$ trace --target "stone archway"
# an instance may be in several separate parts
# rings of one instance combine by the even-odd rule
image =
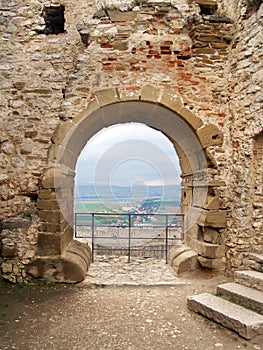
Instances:
[[[30,263],[29,272],[35,277],[43,277],[53,280],[64,282],[77,282],[84,278],[90,262],[90,250],[88,246],[73,240],[73,195],[75,167],[78,156],[88,140],[102,128],[120,123],[135,122],[141,122],[164,133],[173,143],[180,160],[183,181],[182,210],[186,217],[186,244],[198,254],[205,265],[212,268],[216,266],[213,261],[221,262],[224,255],[224,247],[217,242],[215,237],[218,229],[224,228],[226,223],[226,211],[220,210],[218,194],[216,187],[223,184],[217,183],[211,179],[210,167],[216,167],[215,162],[208,151],[209,147],[222,144],[223,140],[222,134],[217,127],[211,124],[206,125],[188,109],[184,107],[182,99],[174,94],[168,89],[162,91],[148,85],[142,88],[140,95],[126,98],[122,94],[120,90],[112,89],[97,92],[86,110],[73,120],[61,123],[56,130],[52,139],[52,145],[49,150],[47,168],[42,178],[39,190],[38,211],[40,222],[38,244],[38,256]],[[203,239],[204,234],[211,236],[210,242]]]

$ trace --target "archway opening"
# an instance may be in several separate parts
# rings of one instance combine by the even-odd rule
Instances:
[[[111,89],[96,93],[96,99],[76,118],[60,124],[53,136],[49,154],[48,167],[43,175],[39,190],[38,213],[40,221],[38,239],[38,256],[30,265],[31,274],[59,281],[78,281],[84,278],[90,262],[90,250],[88,246],[74,239],[74,181],[76,164],[79,156],[87,141],[104,128],[118,124],[131,123],[141,123],[160,131],[170,139],[178,155],[182,172],[182,197],[181,206],[182,212],[185,216],[185,242],[187,246],[185,252],[187,259],[185,269],[189,267],[188,262],[193,258],[195,267],[198,258],[202,265],[212,267],[220,263],[225,253],[224,248],[213,238],[214,233],[219,234],[219,230],[225,228],[226,222],[226,211],[220,209],[219,194],[217,188],[223,186],[223,182],[209,180],[217,164],[208,149],[211,146],[222,145],[223,135],[214,124],[204,125],[202,121],[193,115],[190,110],[184,107],[180,98],[165,89],[157,99],[152,87],[146,86],[143,90],[139,100],[121,100],[121,93]],[[174,264],[174,254],[169,261]],[[180,250],[180,262],[183,254]],[[193,251],[193,256],[189,249]]]
[[[75,237],[82,240],[86,237],[92,249],[101,250],[108,255],[116,254],[121,255],[127,254],[130,262],[130,256],[144,256],[156,258],[167,257],[169,248],[183,239],[183,217],[180,213],[181,195],[180,175],[181,171],[178,157],[173,144],[163,133],[142,123],[120,123],[103,129],[94,135],[87,143],[83,149],[77,161],[74,192],[75,232]],[[127,239],[130,234],[130,243]]]

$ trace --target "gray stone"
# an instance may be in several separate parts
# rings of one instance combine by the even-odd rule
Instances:
[[[199,313],[208,318],[238,333],[238,334],[246,339],[250,339],[254,337],[263,333],[263,316],[232,303],[226,300],[219,298],[208,293],[204,293],[202,294],[188,297],[187,302],[188,307],[192,310]]]
[[[254,288],[258,290],[263,291],[263,273],[251,270],[246,270],[244,271],[236,271],[234,275],[235,282],[242,284],[246,286]]]
[[[234,302],[251,309],[259,313],[263,314],[263,292],[235,283],[225,283],[217,286],[217,293],[222,297]]]

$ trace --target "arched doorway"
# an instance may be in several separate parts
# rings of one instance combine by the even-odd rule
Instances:
[[[222,133],[213,124],[203,125],[201,120],[193,115],[190,110],[184,107],[182,99],[174,95],[168,89],[161,93],[149,85],[142,89],[141,95],[135,100],[120,99],[121,94],[117,90],[113,89],[98,92],[86,110],[81,113],[78,118],[60,124],[55,133],[52,140],[53,143],[49,150],[49,157],[47,169],[42,178],[40,186],[38,206],[39,210],[39,217],[41,222],[38,243],[38,256],[31,264],[29,270],[35,277],[44,277],[58,281],[75,282],[83,279],[90,262],[90,249],[86,246],[73,240],[73,195],[75,168],[78,156],[88,140],[102,128],[120,123],[135,122],[143,123],[162,132],[171,140],[178,154],[182,171],[182,184],[184,188],[182,198],[182,211],[186,216],[186,243],[193,249],[198,252],[206,249],[199,239],[200,227],[214,229],[225,227],[225,213],[219,209],[217,192],[214,188],[214,184],[209,183],[208,167],[215,167],[215,161],[206,149],[212,146],[222,144]],[[214,244],[209,247],[208,259],[220,259],[224,255],[220,246]]]

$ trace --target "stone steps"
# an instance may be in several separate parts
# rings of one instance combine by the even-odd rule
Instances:
[[[259,272],[263,272],[263,254],[261,253],[249,253],[249,252],[244,254],[243,264],[246,269],[251,269]]]
[[[245,270],[243,271],[236,271],[234,275],[234,281],[238,283],[246,286],[252,288],[262,291],[263,291],[263,273],[252,270]]]
[[[263,292],[254,289],[246,286],[241,285],[237,283],[225,283],[217,286],[217,295],[223,298],[235,303],[243,306],[250,309],[263,315]]]
[[[245,308],[241,306],[224,299],[222,299],[208,293],[201,294],[189,297],[187,303],[189,308],[194,311],[203,315],[211,320],[221,324],[226,327],[236,332],[241,336],[246,339],[250,339],[258,335],[263,334],[263,316],[256,313]]]
[[[219,323],[228,328],[236,332],[241,336],[247,339],[263,334],[263,272],[252,270],[236,271],[234,275],[234,283],[225,283],[217,286],[217,296],[207,293],[191,296],[187,300],[188,306],[190,309],[201,314],[209,319]],[[254,264],[255,263],[262,265],[263,259],[263,255],[261,254],[248,253],[246,256],[252,266],[259,266]]]

